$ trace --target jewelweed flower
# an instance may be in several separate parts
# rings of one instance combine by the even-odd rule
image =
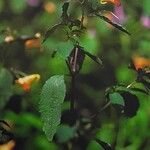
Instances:
[[[40,79],[40,75],[38,74],[34,74],[30,75],[17,79],[15,82],[21,86],[24,91],[28,92],[30,90],[31,86],[34,81],[38,81]]]
[[[44,2],[44,7],[45,11],[51,14],[55,12],[56,11],[56,7],[55,3],[51,2],[46,2],[45,4]]]
[[[26,49],[39,48],[41,47],[41,39],[37,38],[35,39],[30,39],[25,42],[25,47]]]
[[[101,4],[111,3],[117,6],[120,6],[121,4],[120,0],[100,0]]]
[[[139,56],[133,56],[132,60],[136,70],[140,69],[144,69],[146,67],[150,67],[150,59]]]
[[[0,145],[0,150],[13,150],[16,144],[15,141],[12,140],[8,142],[8,143]]]

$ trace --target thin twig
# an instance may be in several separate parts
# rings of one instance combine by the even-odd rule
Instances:
[[[132,87],[135,83],[135,81],[132,82],[132,83],[127,86],[127,88],[128,88]]]
[[[80,28],[82,28],[84,23],[83,24],[84,20],[84,9],[82,5],[82,13],[81,20],[81,24]]]
[[[91,117],[90,115],[90,118],[94,118],[98,116],[96,115],[98,115],[108,107],[111,103],[110,101],[104,105],[97,113],[92,115]]]
[[[114,141],[112,145],[112,149],[115,150],[116,148],[118,137],[120,126],[119,119],[116,118],[116,122],[115,126],[116,124],[115,129],[115,134]]]

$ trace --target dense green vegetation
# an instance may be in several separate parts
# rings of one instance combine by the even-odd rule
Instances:
[[[68,1],[62,0],[0,0],[0,150],[4,150],[3,146],[11,147],[11,143],[14,150],[68,150],[96,150],[103,149],[107,150],[111,149],[116,150],[150,150],[150,144],[150,75],[149,71],[150,63],[150,4],[149,0],[132,1],[130,0],[122,0],[120,6],[111,3],[101,4],[99,0],[92,0],[78,1],[72,0]],[[74,66],[74,59],[76,62]]]

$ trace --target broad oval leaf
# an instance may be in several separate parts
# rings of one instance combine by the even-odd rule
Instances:
[[[46,135],[50,142],[51,140],[52,142],[53,137],[56,132],[57,128],[60,123],[61,117],[61,106],[64,100],[66,91],[66,87],[64,81],[64,76],[60,75],[56,75],[47,80],[42,89],[41,98],[40,102],[39,103],[39,107],[41,115],[42,120],[44,124],[43,127],[43,129]]]
[[[115,92],[116,93],[109,94],[109,99],[112,104],[117,104],[118,105],[125,106],[125,103],[123,98],[119,93]]]

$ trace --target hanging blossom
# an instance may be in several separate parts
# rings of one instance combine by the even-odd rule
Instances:
[[[41,38],[41,34],[39,32],[35,34],[34,37],[35,38],[30,39],[26,41],[25,40],[24,46],[25,44],[25,49],[30,49],[37,48],[41,48],[42,41]]]
[[[101,4],[111,3],[117,6],[120,6],[121,4],[120,0],[100,0]]]
[[[134,55],[132,58],[133,63],[136,69],[136,70],[145,68],[146,67],[150,67],[150,59],[143,57],[142,56]]]
[[[126,21],[127,17],[126,17],[122,4],[121,6],[121,1],[119,0],[100,0],[101,4],[111,3],[115,5],[114,7],[114,11],[110,13],[109,11],[108,15],[106,12],[106,16],[111,20],[117,23],[122,24]]]
[[[34,74],[30,75],[17,79],[15,82],[20,85],[25,92],[28,92],[31,88],[31,86],[34,81],[38,81],[40,79],[40,75],[38,74]]]

